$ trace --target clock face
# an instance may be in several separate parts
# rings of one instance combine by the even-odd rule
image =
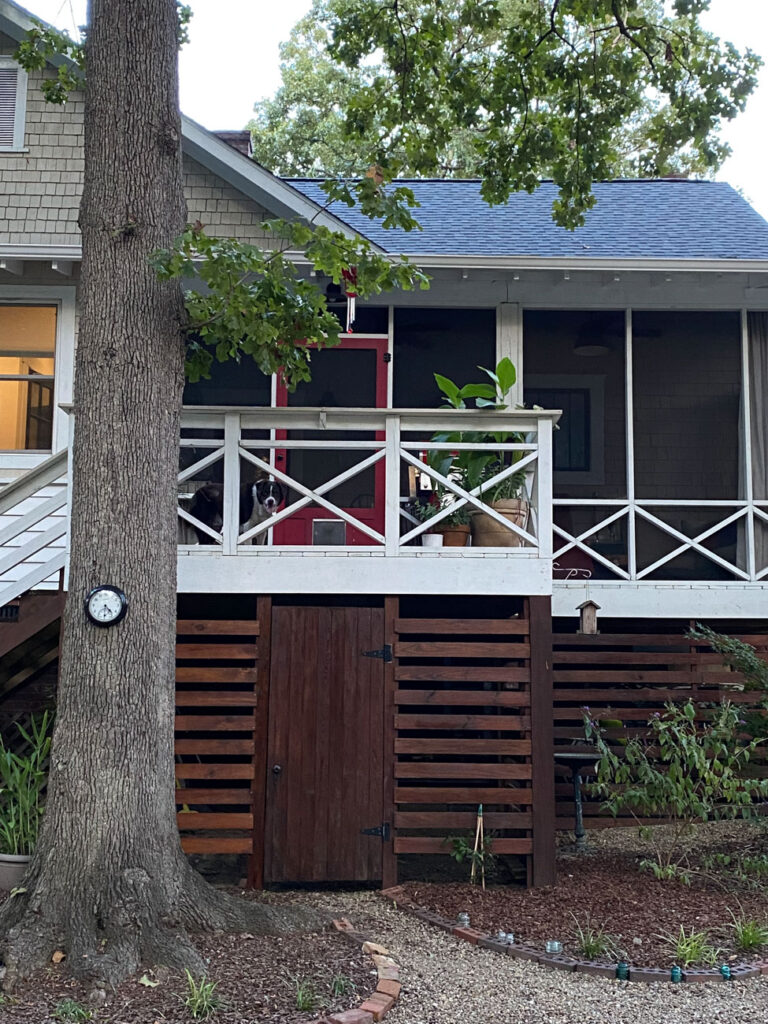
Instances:
[[[116,587],[108,585],[104,585],[95,588],[87,595],[85,602],[86,614],[93,623],[100,626],[108,626],[119,622],[125,615],[127,611],[127,600],[123,591]]]

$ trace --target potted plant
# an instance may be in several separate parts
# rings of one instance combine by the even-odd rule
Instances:
[[[44,793],[46,785],[51,741],[50,732],[50,715],[46,712],[39,716],[33,716],[28,730],[16,722],[16,727],[26,748],[23,753],[17,753],[0,739],[0,889],[11,891],[19,886],[37,841],[38,832],[44,808]]]
[[[411,502],[407,507],[410,514],[417,520],[422,523],[428,523],[440,510],[439,504],[430,500],[425,504],[415,501]],[[443,534],[438,530],[439,524],[437,524],[434,530],[428,528],[421,536],[421,542],[424,547],[443,547]]]
[[[486,447],[449,454],[435,453],[431,465],[445,475],[451,473],[460,478],[466,490],[480,488],[479,495],[483,501],[515,525],[525,529],[530,511],[528,500],[524,497],[525,472],[512,473],[497,483],[489,483],[493,478],[523,457],[523,452],[494,451],[495,446],[507,443],[523,443],[526,437],[519,432],[504,431],[496,432],[467,431],[436,434],[432,440],[447,443],[476,443]],[[465,409],[467,399],[474,399],[477,407],[503,410],[508,408],[508,396],[516,381],[516,371],[513,363],[506,357],[499,362],[494,370],[478,367],[488,376],[489,381],[460,387],[439,373],[434,376],[447,404],[454,408]],[[507,529],[491,517],[474,508],[468,511],[471,523],[472,541],[474,546],[515,547],[522,543],[519,535]]]
[[[467,546],[470,536],[471,510],[464,505],[442,519],[433,529],[442,535],[444,547]]]

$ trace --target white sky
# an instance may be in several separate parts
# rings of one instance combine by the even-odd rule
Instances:
[[[280,83],[278,44],[289,36],[290,29],[311,6],[311,0],[190,0],[194,13],[190,29],[191,42],[182,50],[180,69],[181,105],[185,113],[210,129],[241,129],[250,118],[254,101],[274,92]],[[760,85],[751,98],[746,112],[726,128],[725,136],[734,152],[718,176],[738,188],[768,220],[768,67],[762,70]],[[712,0],[711,10],[704,20],[707,28],[741,48],[749,45],[768,61],[768,0]],[[22,4],[42,19],[69,30],[85,21],[86,0],[21,0]]]

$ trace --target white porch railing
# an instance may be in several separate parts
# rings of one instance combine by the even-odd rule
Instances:
[[[482,511],[515,537],[517,546],[497,550],[547,559],[551,557],[552,522],[551,518],[552,428],[560,413],[538,410],[512,412],[436,410],[426,409],[197,408],[184,410],[181,452],[207,453],[179,472],[179,484],[188,499],[205,481],[214,481],[223,488],[222,524],[220,530],[195,517],[183,499],[178,506],[179,519],[205,535],[225,555],[260,552],[243,546],[268,538],[270,552],[286,547],[295,552],[301,545],[279,543],[280,525],[312,506],[342,521],[365,538],[365,544],[334,545],[333,551],[345,546],[349,553],[377,551],[389,557],[426,553],[426,549],[414,547],[414,542],[460,508]],[[512,522],[482,501],[479,486],[467,491],[457,480],[425,465],[428,452],[476,451],[515,455],[516,459],[481,486],[486,491],[514,474],[524,473],[523,497],[530,503],[530,518],[525,527]],[[288,489],[288,503],[271,518],[243,530],[238,520],[241,481],[267,475]],[[354,457],[353,465],[313,486],[276,465],[277,452],[341,452]],[[376,493],[377,514],[364,516],[334,497],[334,490],[383,463],[383,494]],[[449,503],[426,522],[419,522],[405,507],[411,497],[403,467],[425,474],[447,494]],[[437,433],[515,434],[519,439],[500,443],[469,441],[454,443],[430,440]],[[356,440],[340,440],[332,436],[336,432],[354,433]]]
[[[567,529],[555,522],[554,564],[556,580],[591,575],[586,568],[569,568],[568,552],[579,551],[591,559],[595,569],[600,566],[603,578],[626,581],[658,581],[666,578],[680,580],[680,571],[671,568],[671,563],[689,552],[705,559],[726,573],[732,581],[759,582],[768,579],[768,500],[554,499],[554,508],[569,509],[575,519],[580,510],[594,513],[596,520],[583,530]],[[650,545],[638,541],[638,529],[643,523],[670,539],[671,549],[653,554]],[[699,528],[686,526],[687,532],[662,518],[674,512],[691,516],[705,512],[711,521]],[[736,539],[715,551],[705,543],[730,526],[736,526]],[[685,577],[688,582],[697,579],[695,568]],[[614,540],[609,546],[601,542],[606,533]],[[667,565],[667,578],[662,574]]]

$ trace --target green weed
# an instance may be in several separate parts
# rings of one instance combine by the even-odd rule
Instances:
[[[331,981],[330,986],[331,995],[335,998],[341,998],[350,995],[355,991],[356,987],[352,979],[345,975],[340,974],[334,976]]]
[[[90,1021],[93,1016],[92,1011],[86,1008],[76,1001],[71,999],[66,999],[59,1002],[53,1012],[52,1016],[56,1019],[63,1022],[81,1022]]]
[[[295,986],[295,997],[297,1010],[305,1012],[311,1012],[319,1008],[322,1002],[316,988],[313,980],[308,978],[292,977],[293,982]]]
[[[221,1006],[221,1001],[216,993],[217,983],[207,981],[203,975],[197,982],[188,969],[186,973],[188,989],[187,997],[182,1001],[194,1020],[203,1020],[213,1015]]]
[[[686,934],[685,928],[681,924],[679,934],[668,933],[659,936],[670,949],[675,963],[684,968],[693,965],[713,966],[717,961],[721,953],[720,949],[712,946],[709,941],[709,936],[706,931],[696,932],[693,928]]]
[[[744,952],[750,952],[757,950],[768,944],[768,926],[753,919],[746,918],[742,915],[737,918],[730,910],[735,942],[738,948]]]
[[[602,926],[596,927],[592,924],[587,914],[583,924],[579,922],[575,915],[571,914],[575,925],[575,938],[577,947],[580,953],[585,959],[590,960],[603,956],[612,956],[618,954],[619,950],[614,939]]]

